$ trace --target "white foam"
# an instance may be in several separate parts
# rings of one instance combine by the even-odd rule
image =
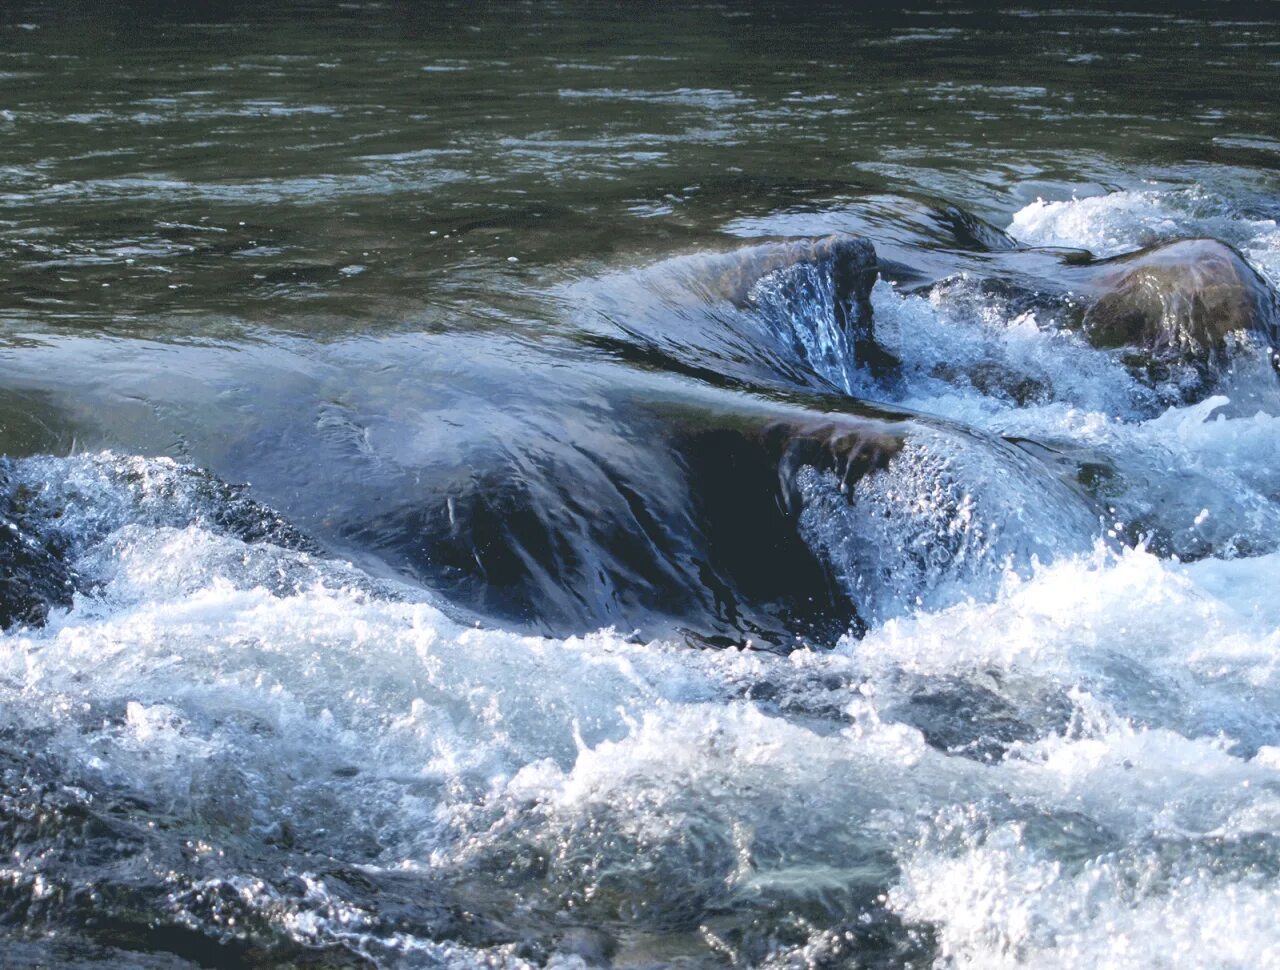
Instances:
[[[914,409],[946,417],[991,434],[1035,441],[1061,455],[1065,474],[1074,476],[1076,465],[1095,468],[1094,490],[1107,531],[1128,542],[1152,532],[1163,550],[1184,557],[1254,555],[1277,548],[1280,538],[1280,389],[1264,353],[1244,347],[1216,396],[1192,406],[1162,407],[1159,395],[1135,381],[1114,355],[1090,347],[1055,322],[1012,313],[1002,299],[984,295],[971,280],[959,279],[924,296],[901,294],[882,281],[873,292],[878,338],[905,362],[899,400]],[[1035,527],[1054,542],[1080,532]]]
[[[1136,383],[1119,361],[1086,345],[1077,335],[1061,328],[1062,321],[1053,318],[1039,319],[1033,311],[1013,312],[1004,300],[984,294],[976,281],[962,276],[932,289],[928,296],[902,295],[889,282],[877,281],[872,294],[877,339],[904,362],[902,401],[913,407],[982,427],[998,427],[1003,416],[1059,403],[1110,414],[1134,415],[1149,407],[1154,399],[1150,391]]]
[[[630,925],[633,939],[692,953],[732,944],[759,961],[837,945],[829,921],[869,906],[892,883],[889,906],[903,918],[935,925],[944,958],[961,965],[1065,965],[1130,966],[1172,925],[1175,965],[1280,946],[1274,922],[1261,918],[1274,893],[1221,853],[1264,836],[1280,817],[1280,738],[1274,557],[1179,566],[1138,551],[1069,557],[1024,579],[1009,575],[995,598],[891,621],[833,652],[772,655],[632,644],[609,632],[563,642],[461,626],[429,603],[390,601],[344,581],[350,568],[312,560],[315,583],[271,588],[256,583],[291,554],[191,528],[125,529],[106,536],[97,567],[104,597],[80,602],[47,630],[0,638],[0,707],[6,727],[52,732],[47,752],[88,785],[127,793],[218,838],[274,840],[286,824],[300,844],[386,872],[429,872],[471,907],[558,912],[570,905],[587,926]],[[365,951],[444,955],[450,944],[378,931],[374,915],[317,875],[309,891],[287,899],[268,880],[234,885],[279,930],[311,943],[359,938]],[[993,693],[1028,730],[990,765],[925,743],[937,726],[910,706],[924,691],[949,698],[990,734],[977,700]],[[797,949],[727,934],[734,921],[697,928],[707,913],[771,911],[800,909],[816,920]],[[1130,965],[1101,947],[1111,925],[1133,940]],[[1161,839],[1177,837],[1192,846],[1172,864],[1160,856]],[[1179,914],[1191,903],[1209,932],[1201,939]],[[541,859],[536,876],[505,868],[518,858]],[[1045,697],[1062,704],[1061,718],[1043,717]],[[462,948],[448,959],[498,959]],[[184,888],[174,906],[193,906]]]
[[[1274,914],[1280,902],[1280,890],[1263,879],[1197,872],[1171,876],[1157,857],[1105,859],[1079,867],[1048,860],[1026,846],[1018,827],[1010,826],[956,857],[933,857],[913,863],[892,898],[894,907],[911,918],[927,920],[940,926],[938,965],[961,968],[1110,968],[1247,968],[1280,966],[1274,935]]]
[[[799,522],[801,534],[841,578],[865,621],[875,623],[919,609],[935,609],[965,598],[990,596],[1007,571],[1027,572],[1035,563],[1088,548],[1098,524],[1084,499],[1045,477],[1014,449],[986,445],[927,428],[918,428],[884,470],[861,478],[846,493],[834,476],[806,468],[796,477],[804,506]]]
[[[1086,249],[1098,256],[1110,256],[1139,249],[1165,239],[1192,236],[1209,236],[1235,245],[1273,285],[1280,285],[1280,228],[1274,219],[1241,216],[1228,199],[1199,185],[1185,187],[1119,191],[1104,195],[1061,201],[1037,200],[1015,213],[1007,232],[1017,240],[1031,246],[1057,246]]]

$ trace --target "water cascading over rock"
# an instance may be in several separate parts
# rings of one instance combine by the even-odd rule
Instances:
[[[1156,381],[1169,379],[1171,369],[1184,365],[1194,374],[1187,386],[1188,396],[1198,398],[1211,393],[1232,361],[1232,341],[1242,337],[1256,342],[1280,367],[1280,307],[1271,286],[1230,246],[1212,239],[1186,239],[1096,263],[1087,269],[1090,282],[1100,295],[1083,314],[1082,329],[1088,341],[1099,348],[1118,349],[1133,372]]]

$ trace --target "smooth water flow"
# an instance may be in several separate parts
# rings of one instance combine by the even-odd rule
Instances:
[[[0,966],[31,968],[1019,968],[1280,967],[1280,171],[1280,21],[1269,3],[880,8],[821,3],[742,5],[228,3],[18,4],[0,12]]]

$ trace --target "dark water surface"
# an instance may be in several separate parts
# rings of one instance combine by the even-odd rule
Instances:
[[[16,329],[226,342],[260,330],[334,339],[360,332],[546,323],[546,301],[527,295],[566,275],[740,236],[789,234],[825,215],[849,228],[864,223],[910,244],[930,241],[876,195],[923,195],[961,205],[1000,225],[1027,202],[1137,184],[1143,177],[1253,184],[1274,172],[1280,32],[1269,5],[1196,4],[1180,15],[1092,8],[973,10],[948,4],[894,13],[811,3],[748,8],[703,3],[680,8],[601,4],[201,4],[176,12],[163,4],[7,6],[2,38],[4,310]]]
[[[1184,239],[1238,266],[1266,316],[1280,275],[1280,15],[1275,3],[971,5],[302,3],[6,4],[0,11],[0,471],[10,567],[0,591],[24,605],[0,642],[0,962],[7,966],[1280,967],[1280,667],[1280,397],[1264,328],[1205,361],[1162,361],[1085,340],[1089,309],[1134,262],[1105,260]],[[1158,290],[1166,319],[1184,304]]]

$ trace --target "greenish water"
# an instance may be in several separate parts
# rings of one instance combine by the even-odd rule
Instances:
[[[785,232],[784,210],[813,211],[871,193],[921,193],[964,206],[1000,224],[1034,198],[1133,185],[1143,177],[1253,181],[1274,171],[1280,31],[1266,6],[1194,5],[1179,13],[1094,7],[973,9],[945,4],[901,12],[815,3],[774,5],[454,4],[226,5],[71,4],[6,10],[0,44],[3,113],[3,311],[15,329],[61,328],[154,336],[211,336],[256,326],[314,335],[452,321],[473,314],[540,319],[546,311],[526,288],[592,263],[631,259],[740,234]]]

